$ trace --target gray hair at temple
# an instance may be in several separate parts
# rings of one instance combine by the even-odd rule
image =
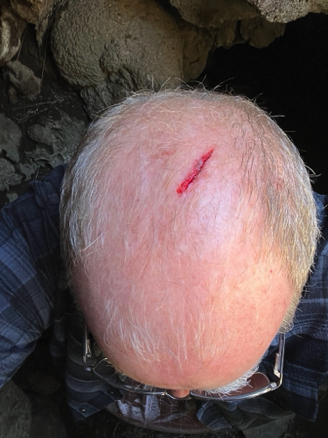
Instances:
[[[290,317],[292,317],[312,265],[319,233],[317,226],[316,209],[309,176],[306,167],[297,150],[288,137],[268,115],[252,102],[244,98],[201,90],[178,90],[174,91],[148,92],[137,93],[109,109],[92,125],[69,165],[63,182],[61,204],[61,231],[63,256],[70,273],[76,264],[83,264],[97,238],[93,232],[95,223],[106,213],[102,207],[104,196],[112,196],[104,187],[99,195],[99,177],[120,152],[123,143],[122,135],[133,132],[134,136],[143,131],[152,107],[159,111],[168,111],[167,103],[171,104],[169,111],[174,112],[174,102],[186,101],[188,107],[203,105],[219,119],[224,119],[231,124],[231,131],[235,132],[235,142],[230,146],[241,154],[240,166],[244,168],[244,185],[242,197],[247,193],[256,193],[257,199],[265,218],[264,240],[278,246],[282,266],[288,270],[290,281],[295,291],[295,298]],[[172,113],[173,125],[164,127],[172,134],[179,131],[179,116]],[[253,139],[246,135],[251,130]]]

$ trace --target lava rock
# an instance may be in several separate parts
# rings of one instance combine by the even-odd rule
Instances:
[[[28,398],[24,392],[11,381],[8,381],[0,390],[0,438],[30,438],[31,422],[31,406]]]
[[[8,190],[10,187],[20,183],[22,181],[23,177],[15,172],[15,169],[13,165],[7,160],[3,158],[0,158],[0,192],[3,191]]]
[[[179,12],[184,20],[194,25],[202,28],[206,28],[210,27],[215,28],[220,28],[220,31],[224,32],[225,22],[237,22],[237,20],[243,20],[258,17],[260,13],[246,1],[248,0],[170,0],[170,2]]]
[[[31,69],[17,61],[7,62],[6,69],[7,73],[10,81],[14,86],[18,92],[32,100],[36,98],[40,94],[41,88],[41,79],[36,77]]]
[[[42,152],[42,159],[48,161],[52,167],[54,167],[65,162],[67,162],[75,150],[86,130],[85,123],[70,116],[68,114],[62,111],[58,111],[58,117],[56,120],[51,117],[40,118],[39,123],[30,126],[27,131],[29,138],[38,143],[39,147],[35,148],[35,153],[39,155],[34,157],[37,161],[40,157],[40,149]]]
[[[29,23],[37,24],[48,15],[52,12],[53,7],[55,3],[55,0],[11,0],[11,5],[16,12]]]
[[[20,158],[19,150],[19,146],[22,138],[22,133],[20,129],[11,119],[0,113],[0,152],[5,152],[6,157],[15,162],[18,163]]]
[[[21,37],[26,24],[25,20],[24,20],[15,14],[10,7],[8,2],[4,1],[0,7],[0,66],[5,65],[18,51],[21,46]]]
[[[262,16],[264,16],[268,21],[286,23],[297,19],[306,15],[311,12],[319,13],[320,12],[328,13],[328,9],[327,0],[299,0],[295,1],[281,0],[247,0],[252,4],[258,8]]]
[[[284,34],[285,26],[283,23],[273,23],[268,21],[262,17],[258,17],[256,18],[242,21],[240,27],[240,32],[244,39],[252,46],[258,48],[266,47],[276,39]]]
[[[113,90],[104,90],[108,83],[114,83],[120,91],[120,98],[130,91],[147,88],[158,89],[164,84],[169,87],[180,85],[181,81],[190,81],[191,64],[193,64],[192,74],[197,75],[203,70],[212,42],[209,35],[198,30],[186,23],[179,22],[154,0],[118,0],[109,2],[105,0],[71,0],[58,13],[52,30],[52,48],[55,60],[62,74],[70,83],[79,87],[101,87],[101,93],[106,93],[103,100],[108,101]]]

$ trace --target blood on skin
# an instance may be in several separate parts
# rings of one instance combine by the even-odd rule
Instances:
[[[196,162],[192,171],[181,183],[176,190],[177,194],[182,194],[197,177],[203,168],[206,162],[211,156],[213,152],[214,148],[213,148],[201,156]]]

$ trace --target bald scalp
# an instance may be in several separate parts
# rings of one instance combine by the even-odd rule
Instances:
[[[226,384],[238,377],[258,361],[278,329],[288,309],[294,309],[311,265],[317,236],[314,205],[309,180],[304,165],[290,141],[265,114],[251,103],[242,99],[208,93],[179,93],[171,92],[132,99],[115,108],[95,125],[70,165],[64,186],[62,212],[65,248],[77,297],[98,343],[117,367],[135,379],[145,383],[174,388],[208,386]],[[84,199],[90,200],[92,208],[88,206]]]

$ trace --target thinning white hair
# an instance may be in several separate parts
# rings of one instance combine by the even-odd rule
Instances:
[[[257,198],[257,208],[264,215],[263,246],[269,242],[279,256],[281,265],[287,273],[295,293],[293,302],[282,326],[282,330],[288,329],[313,262],[319,231],[317,225],[316,210],[308,172],[297,150],[288,137],[269,116],[252,102],[246,99],[203,90],[176,90],[170,91],[137,93],[109,109],[92,125],[69,165],[63,181],[60,212],[63,255],[70,273],[76,265],[83,266],[92,255],[92,248],[103,238],[94,231],[101,229],[97,224],[111,221],[111,215],[104,200],[111,196],[116,209],[133,209],[133,214],[141,216],[145,213],[145,206],[125,206],[120,196],[110,191],[108,187],[113,188],[111,166],[121,155],[127,139],[145,137],[156,146],[156,136],[152,136],[148,123],[154,112],[162,113],[168,136],[167,141],[181,142],[180,125],[181,101],[191,111],[195,107],[195,116],[202,108],[215,119],[230,124],[230,133],[235,139],[230,148],[240,157],[240,169],[244,176],[243,181],[244,185],[240,202],[246,202],[244,198],[251,194]],[[129,344],[141,358],[154,357],[160,348],[159,340],[155,339],[146,315],[137,320],[132,309],[126,309],[127,318],[121,318],[120,312],[124,303],[120,302],[113,283],[109,292],[115,299],[108,298],[107,309],[108,317],[107,340],[114,332],[116,341]],[[186,349],[186,337],[179,328],[177,335],[178,347],[166,346],[168,354],[176,355],[176,349]],[[196,311],[192,321],[196,324],[195,332],[202,333],[207,315],[199,316]],[[107,188],[99,185],[105,181],[102,175],[106,175]],[[171,125],[164,116],[171,112]],[[202,339],[199,335],[199,345]]]

